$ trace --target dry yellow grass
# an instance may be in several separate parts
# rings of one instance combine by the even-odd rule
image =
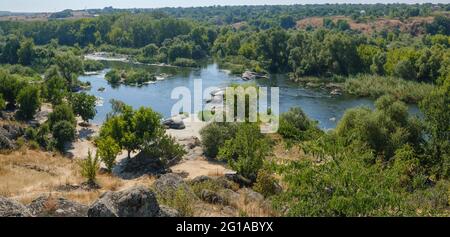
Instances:
[[[11,197],[25,204],[30,202],[42,194],[49,194],[62,197],[85,204],[90,204],[104,192],[109,190],[116,191],[136,185],[142,185],[149,186],[153,183],[154,179],[150,177],[143,177],[133,180],[123,180],[108,174],[98,174],[97,181],[102,188],[98,190],[85,190],[79,187],[85,180],[80,174],[78,165],[76,160],[72,160],[59,155],[46,152],[24,149],[5,154],[0,154],[0,196]],[[72,189],[69,187],[76,187]]]

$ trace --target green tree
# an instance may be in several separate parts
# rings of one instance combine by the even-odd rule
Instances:
[[[219,152],[219,148],[223,146],[226,140],[228,140],[232,138],[236,132],[236,128],[237,126],[233,123],[217,123],[213,122],[201,129],[200,133],[202,140],[202,144],[204,151],[205,155],[209,158],[216,158]]]
[[[98,153],[100,158],[106,166],[107,170],[111,173],[114,166],[117,155],[119,154],[121,150],[119,146],[114,139],[110,137],[100,139],[97,143],[98,149]]]
[[[19,93],[19,91],[27,84],[20,78],[17,77],[19,76],[9,74],[9,72],[2,70],[0,70],[0,92],[3,96],[6,101],[12,105],[15,105],[17,97]]]
[[[3,63],[16,64],[18,61],[18,51],[20,47],[20,42],[17,36],[13,35],[8,35],[10,36],[7,36],[5,44],[1,52],[1,60]]]
[[[81,59],[73,54],[72,52],[64,52],[66,53],[61,53],[56,55],[55,62],[56,64],[59,68],[61,74],[67,82],[70,87],[76,79],[76,78],[79,74],[83,73],[83,64]]]
[[[51,67],[51,68],[47,70],[45,77],[44,87],[45,91],[45,98],[54,105],[57,105],[62,103],[63,99],[67,93],[67,87],[66,82],[59,74],[57,70],[57,67]]]
[[[119,84],[121,80],[121,76],[119,71],[117,69],[113,69],[109,71],[108,71],[105,76],[106,80],[110,83],[114,85],[115,85]]]
[[[18,62],[23,65],[31,65],[35,56],[35,52],[33,40],[31,39],[27,39],[23,41],[22,41],[20,45],[20,47],[17,52],[18,58]]]
[[[254,181],[256,180],[258,171],[262,168],[264,159],[269,153],[269,146],[265,137],[260,133],[259,126],[253,123],[244,123],[239,125],[235,137],[229,140],[225,141],[224,146],[219,149],[219,153],[218,155],[221,160],[227,161],[231,168],[250,180]]]
[[[431,91],[429,95],[425,97],[420,104],[420,108],[424,115],[424,119],[426,124],[427,132],[429,135],[429,154],[431,159],[430,162],[434,169],[433,173],[439,176],[450,177],[450,124],[449,125],[450,117],[450,78],[447,78],[443,83],[443,84]]]
[[[66,143],[74,141],[76,133],[75,125],[66,120],[62,120],[57,122],[53,125],[52,132],[53,138],[55,139],[56,143],[56,147],[61,151],[63,151]]]
[[[280,119],[280,125],[278,131],[283,137],[287,139],[291,139],[299,141],[304,140],[308,140],[313,138],[317,135],[320,134],[320,130],[317,128],[317,124],[309,119],[305,113],[298,107],[290,108],[288,112],[281,114]]]
[[[51,129],[55,126],[55,124],[61,121],[66,121],[70,123],[71,124],[75,125],[76,121],[74,113],[72,109],[68,104],[64,103],[61,104],[56,106],[55,106],[53,110],[49,115],[48,118],[48,122]]]
[[[0,94],[0,111],[5,109],[6,107],[6,102],[3,98],[3,96],[4,95]]]
[[[18,114],[20,118],[27,120],[33,118],[37,111],[40,107],[41,103],[40,95],[40,91],[38,87],[32,86],[27,86],[20,90],[17,99],[19,106]]]
[[[287,15],[280,17],[280,26],[285,29],[287,29],[295,27],[296,23],[293,17],[288,15]]]
[[[142,49],[143,56],[149,58],[151,58],[157,55],[158,51],[158,47],[154,44],[150,44],[146,46]]]
[[[96,114],[96,108],[95,110],[96,102],[96,97],[83,92],[81,93],[72,93],[70,102],[72,106],[73,110],[75,114],[81,116],[84,122],[88,123],[89,120],[94,118]]]

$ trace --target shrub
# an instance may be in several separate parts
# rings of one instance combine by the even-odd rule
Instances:
[[[94,184],[96,180],[97,171],[98,171],[100,167],[100,164],[97,153],[94,158],[91,153],[91,151],[88,151],[88,158],[84,159],[79,162],[79,165],[81,169],[81,173],[82,177],[86,178],[88,184]]]
[[[117,84],[119,84],[121,80],[121,76],[119,71],[117,69],[113,69],[106,73],[105,78],[108,82],[114,85]]]
[[[62,121],[67,121],[72,124],[75,124],[76,121],[75,116],[72,109],[69,105],[65,104],[62,104],[55,107],[52,113],[50,113],[48,117],[48,121],[50,129],[52,129],[57,122]]]
[[[75,134],[76,132],[74,124],[64,120],[58,122],[53,126],[52,131],[53,138],[55,139],[56,143],[56,147],[61,151],[63,151],[65,143],[73,141],[75,138]]]
[[[100,61],[90,60],[85,60],[84,62],[83,60],[83,65],[84,71],[90,72],[95,71],[99,71],[103,69],[104,67],[103,63],[99,62]]]
[[[186,58],[177,58],[172,64],[176,66],[183,67],[197,67],[198,65],[194,60]]]
[[[284,138],[289,139],[301,141],[302,140],[308,140],[314,138],[316,134],[320,133],[320,131],[317,127],[315,122],[311,121],[303,111],[297,107],[293,107],[295,108],[290,108],[288,112],[284,113],[280,116],[280,124],[279,128],[278,133],[282,135]]]
[[[223,146],[226,140],[231,139],[234,135],[236,131],[236,125],[232,123],[212,123],[201,129],[200,133],[202,141],[202,145],[204,150],[204,154],[209,158],[215,158],[219,152],[219,148]]]
[[[0,111],[5,109],[6,107],[6,103],[4,99],[3,100],[3,96],[4,95],[0,94]]]
[[[364,97],[369,97],[376,98],[380,97],[384,95],[390,95],[402,101],[409,103],[414,103],[420,101],[433,89],[433,85],[424,83],[420,83],[412,81],[408,81],[397,78],[366,75],[361,75],[346,80],[344,87],[346,92],[353,95]]]
[[[115,141],[115,140],[110,137],[100,139],[97,143],[98,149],[98,153],[100,158],[106,166],[108,172],[112,172],[113,166],[114,168],[116,158],[118,154],[119,154],[121,150],[119,146]]]
[[[181,145],[177,143],[175,139],[169,135],[163,134],[158,137],[153,144],[145,149],[146,152],[154,157],[158,157],[165,168],[175,164],[187,153]]]
[[[20,118],[25,119],[32,119],[40,107],[41,102],[40,101],[40,91],[38,87],[32,86],[28,86],[24,88],[19,92],[17,100],[19,105],[19,109],[18,114]]]
[[[252,123],[243,123],[238,125],[237,131],[234,137],[225,141],[224,145],[220,147],[218,157],[222,160],[227,161],[231,168],[250,180],[255,181],[257,176],[258,171],[262,168],[264,159],[269,153],[269,145],[267,140],[260,132],[259,125]]]
[[[265,169],[261,169],[258,173],[256,181],[253,187],[255,191],[260,193],[266,197],[268,197],[276,194],[278,190],[277,184],[275,179],[269,171],[269,170]]]
[[[166,205],[175,209],[179,212],[181,216],[185,217],[189,217],[193,216],[194,212],[194,203],[195,199],[192,198],[192,197],[184,187],[180,187],[180,188],[163,193],[162,194],[158,193],[157,198],[158,196],[158,202],[164,205]]]

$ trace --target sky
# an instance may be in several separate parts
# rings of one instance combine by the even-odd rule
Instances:
[[[111,6],[115,8],[150,8],[173,7],[186,7],[199,6],[222,5],[271,5],[280,4],[284,5],[289,4],[340,3],[392,3],[396,2],[403,3],[425,3],[429,2],[438,3],[450,3],[450,0],[362,0],[364,1],[358,0],[0,0],[0,11],[27,12],[51,12],[60,11],[66,9],[84,9],[101,8]]]

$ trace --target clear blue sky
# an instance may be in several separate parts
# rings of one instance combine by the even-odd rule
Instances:
[[[0,0],[0,11],[31,12],[50,12],[59,11],[65,9],[102,8],[108,6],[112,6],[116,8],[149,8],[172,7],[186,7],[197,6],[220,5],[239,5],[290,4],[302,4],[325,3],[391,3],[395,2],[406,3],[424,3],[429,2],[438,3],[450,3],[450,0],[367,0],[363,1],[359,0]]]

